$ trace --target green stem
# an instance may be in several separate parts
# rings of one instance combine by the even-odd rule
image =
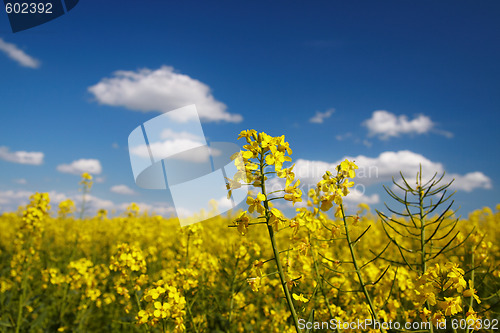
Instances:
[[[21,293],[19,301],[17,318],[16,321],[16,328],[15,333],[19,333],[22,322],[22,317],[24,304],[26,296],[27,288],[26,283],[27,285],[27,279],[29,275],[30,262],[32,257],[30,249],[33,244],[33,239],[30,237],[30,241],[27,247],[27,256],[22,268],[23,274],[21,284]]]
[[[24,300],[26,296],[26,288],[25,284],[26,278],[25,279],[26,274],[23,274],[22,286],[22,290],[19,302],[17,319],[16,322],[16,328],[15,332],[18,333],[19,333],[22,319],[23,308]]]
[[[139,311],[138,311],[139,313],[142,309],[140,301],[136,291],[134,289],[134,298],[137,305]],[[143,325],[143,330],[149,332],[150,332],[150,328],[146,326],[145,328]]]
[[[277,248],[274,231],[272,226],[268,224],[268,231],[272,246],[276,264],[278,269],[278,272],[283,289],[294,323],[295,328],[299,333],[299,327],[298,317],[294,307],[291,295],[287,285],[285,276],[280,260],[279,252]]]
[[[86,195],[88,192],[87,185],[84,184],[82,198],[82,202],[81,206],[80,217],[78,218],[82,219],[84,214],[85,208],[86,199]]]
[[[269,225],[270,216],[269,213],[269,204],[266,193],[265,181],[264,168],[264,155],[261,151],[260,156],[260,166],[261,186],[262,194],[267,197],[264,202],[266,222],[271,243],[274,255],[274,257],[280,279],[287,303],[292,316],[295,328],[297,332],[300,332],[299,325],[298,316],[294,307],[291,295],[287,285],[285,275],[281,263],[280,259],[279,250],[275,238],[275,234],[272,225]]]
[[[64,289],[62,301],[60,306],[59,317],[59,321],[62,326],[62,324],[65,310],[66,300],[70,284],[68,282],[65,287]]]
[[[233,313],[234,295],[234,287],[236,280],[238,269],[240,258],[238,255],[235,266],[231,283],[230,292],[230,302],[229,306],[230,310],[229,309],[228,326],[228,332],[230,332],[232,317]]]
[[[472,268],[471,275],[472,287],[474,284],[474,271],[475,273],[474,264],[474,251],[471,251],[471,266]],[[472,294],[469,305],[469,307],[471,310],[473,306],[473,302],[474,298]],[[467,333],[469,333],[469,328],[467,328]]]
[[[369,306],[372,313],[373,319],[378,323],[378,317],[368,292],[362,276],[360,268],[359,268],[353,246],[350,236],[346,218],[344,211],[343,204],[340,204],[340,207],[342,214],[347,241],[351,255],[352,261],[363,293],[364,294]],[[380,331],[383,332],[383,328],[380,328]]]
[[[423,275],[426,271],[426,261],[425,254],[426,256],[425,245],[425,230],[424,211],[423,207],[424,193],[422,186],[422,181],[421,177],[422,177],[421,167],[420,165],[419,181],[419,185],[418,183],[417,189],[419,192],[419,206],[420,212],[419,210],[420,224],[420,229],[421,257],[421,274]]]
[[[417,188],[419,195],[419,208],[420,230],[420,235],[421,257],[421,274],[423,275],[426,271],[426,258],[425,235],[425,228],[426,226],[424,218],[424,191],[422,187],[422,168],[420,164],[420,170],[418,175],[418,179]],[[430,332],[433,333],[433,325],[431,320],[430,325]],[[430,310],[430,305],[429,301],[426,301],[426,305],[428,310]]]
[[[332,311],[329,300],[325,292],[321,275],[319,273],[317,262],[314,253],[314,249],[311,249],[311,253],[314,265],[314,267],[316,275],[317,282],[328,309],[331,318],[333,319],[334,317],[333,311]],[[340,333],[340,331],[337,324],[336,329],[336,333]],[[308,233],[309,241],[310,242],[311,241],[310,232]]]
[[[196,333],[199,333],[198,329],[194,321],[194,318],[191,310],[191,306],[188,299],[187,301],[186,299],[186,307],[194,329]]]

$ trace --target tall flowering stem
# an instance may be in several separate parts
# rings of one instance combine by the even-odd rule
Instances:
[[[287,220],[278,209],[272,207],[271,200],[282,199],[294,202],[301,202],[301,191],[298,187],[299,181],[292,184],[294,180],[293,167],[283,169],[283,163],[291,161],[289,156],[292,152],[283,136],[279,137],[272,137],[264,133],[258,133],[254,130],[240,132],[238,139],[245,138],[247,142],[242,153],[244,163],[238,166],[239,171],[233,179],[228,179],[227,190],[238,188],[244,182],[260,190],[255,198],[249,196],[247,200],[249,207],[248,212],[253,213],[254,211],[260,214],[257,218],[260,222],[250,223],[246,212],[242,213],[234,222],[242,236],[247,233],[249,224],[266,224],[273,252],[274,260],[286,300],[295,328],[299,333],[299,323],[298,316],[293,303],[293,299],[289,287],[289,281],[281,263],[280,254],[275,235]],[[285,189],[269,193],[266,189],[266,182],[268,174],[274,174],[280,178],[286,178]],[[271,198],[268,196],[277,193],[281,193],[284,195]],[[274,166],[274,171],[267,171],[266,168]],[[254,278],[252,288],[257,289]]]
[[[82,179],[80,183],[81,186],[82,184],[82,199],[79,218],[82,219],[84,215],[85,211],[85,207],[87,196],[93,184],[92,177],[93,179],[93,176],[86,172],[81,175]]]
[[[376,284],[385,274],[389,267],[383,272],[381,277],[376,282],[368,283],[364,280],[361,271],[366,264],[360,264],[354,249],[354,247],[360,240],[370,227],[369,227],[355,239],[353,240],[351,236],[351,232],[344,209],[343,198],[349,194],[349,188],[353,187],[354,183],[352,180],[356,174],[355,170],[359,168],[355,163],[346,159],[337,166],[336,174],[327,171],[317,186],[316,190],[310,190],[309,196],[312,200],[308,201],[308,206],[317,205],[313,212],[319,215],[320,211],[329,211],[334,205],[337,205],[335,216],[343,221],[343,227],[345,235],[345,240],[348,246],[351,259],[350,263],[354,266],[354,271],[358,279],[360,290],[364,295],[371,314],[375,321],[379,321],[378,315],[370,295],[367,289],[367,285],[372,284]],[[333,237],[332,241],[343,239],[341,236],[341,226],[335,225],[330,229]],[[357,221],[358,217],[353,217],[354,221]],[[384,330],[380,329],[381,333]]]
[[[33,262],[40,260],[39,252],[41,244],[44,227],[43,223],[47,216],[50,209],[50,200],[47,193],[36,193],[30,197],[30,202],[23,211],[22,224],[17,233],[17,237],[15,241],[15,245],[17,253],[12,259],[10,264],[11,268],[11,275],[14,280],[20,284],[20,292],[15,330],[16,333],[20,332],[23,321],[23,311],[28,294],[29,284],[33,268],[32,267]]]
[[[340,204],[340,208],[344,225],[346,239],[350,252],[352,260],[358,280],[359,284],[368,304],[369,307],[374,320],[378,322],[379,320],[376,309],[374,307],[373,303],[369,294],[367,290],[366,285],[367,285],[364,280],[361,273],[361,269],[354,251],[354,246],[357,241],[358,240],[352,241],[351,240],[349,229],[344,211],[343,204]],[[382,328],[380,331],[383,332]]]
[[[261,155],[260,163],[261,179],[261,187],[262,193],[266,198],[264,202],[266,222],[272,247],[276,265],[278,270],[278,272],[283,289],[287,302],[290,311],[297,331],[299,331],[298,328],[299,323],[298,318],[292,299],[291,294],[288,288],[285,275],[283,268],[281,264],[279,250],[275,238],[274,226],[270,224],[271,218],[270,213],[269,202],[267,198],[266,192],[265,182],[264,177],[264,167],[263,156]]]

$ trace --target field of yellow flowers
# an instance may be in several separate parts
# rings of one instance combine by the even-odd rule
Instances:
[[[411,182],[403,178],[397,183],[400,192],[386,189],[391,197],[387,211],[378,212],[363,204],[350,216],[345,209],[343,199],[354,184],[357,166],[354,161],[345,160],[336,169],[326,173],[316,187],[303,194],[290,157],[292,151],[284,138],[248,130],[240,133],[239,139],[245,141],[235,178],[227,180],[228,192],[243,185],[252,187],[245,210],[181,228],[177,219],[150,215],[132,203],[122,216],[109,218],[106,211],[100,209],[94,217],[83,217],[84,207],[77,207],[69,199],[52,208],[47,193],[35,193],[26,207],[0,216],[0,332],[372,332],[393,332],[408,331],[447,332],[498,331],[500,302],[499,244],[500,206],[478,210],[463,219],[455,218],[447,185],[438,176],[425,183],[420,172]],[[287,217],[275,206],[279,201],[292,203],[297,209],[295,216]],[[282,191],[266,192],[266,185],[272,177],[281,178],[283,185]],[[92,176],[84,173],[81,184],[84,197],[92,188]]]

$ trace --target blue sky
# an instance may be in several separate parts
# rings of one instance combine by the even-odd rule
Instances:
[[[168,192],[139,189],[134,182],[127,145],[128,136],[133,129],[164,111],[195,103],[202,119],[204,132],[209,141],[235,142],[240,130],[251,128],[277,136],[284,134],[294,151],[293,157],[306,183],[313,183],[321,171],[346,157],[355,158],[367,171],[371,166],[372,174],[359,180],[363,186],[351,200],[351,205],[363,200],[380,209],[389,198],[381,189],[400,168],[412,177],[421,162],[427,174],[443,170],[456,179],[456,206],[462,215],[482,206],[494,207],[499,201],[498,155],[500,112],[500,3],[496,1],[357,1],[317,1],[312,4],[298,1],[204,2],[123,1],[118,4],[82,0],[71,12],[51,22],[16,34],[11,33],[6,14],[0,14],[0,194],[0,211],[12,210],[25,203],[30,192],[47,191],[53,193],[53,201],[79,197],[77,174],[86,169],[93,171],[97,181],[92,189],[91,210],[99,206],[120,211],[131,201],[164,214],[172,213],[172,203]]]

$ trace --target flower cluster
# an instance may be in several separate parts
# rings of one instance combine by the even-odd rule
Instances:
[[[58,216],[63,219],[68,217],[69,215],[74,213],[75,211],[75,206],[74,202],[70,199],[65,199],[67,200],[62,201],[59,203],[59,207]]]
[[[131,293],[141,290],[141,286],[147,282],[148,276],[145,274],[147,270],[146,263],[141,249],[127,243],[122,243],[117,246],[117,250],[115,254],[111,256],[110,261],[109,270],[113,272],[119,272],[119,276],[115,277],[114,286],[117,294],[121,296],[120,302],[125,306],[125,312],[130,312],[133,306],[131,302]]]
[[[136,318],[138,324],[147,324],[151,326],[156,326],[162,321],[172,320],[175,325],[174,332],[182,332],[185,330],[184,321],[186,300],[181,293],[176,287],[169,285],[163,280],[159,280],[149,289],[144,293],[143,300],[147,303],[146,308],[139,311]]]
[[[465,273],[463,269],[459,268],[456,263],[448,262],[443,265],[437,263],[427,269],[425,273],[417,280],[414,291],[414,298],[416,307],[421,309],[420,316],[424,321],[431,320],[436,324],[437,322],[444,321],[446,317],[453,316],[463,312],[462,306],[464,297],[472,297],[479,305],[481,302],[475,291],[472,280],[469,280],[469,288],[467,289],[467,283],[464,277]],[[472,310],[472,301],[469,306]]]
[[[43,231],[43,220],[47,215],[50,209],[50,201],[48,193],[36,193],[30,197],[30,203],[26,207],[23,213],[23,220],[24,224],[21,228],[29,232],[34,232],[38,233]]]
[[[87,172],[83,172],[81,176],[82,180],[80,181],[80,185],[84,185],[83,186],[86,190],[90,190],[93,184],[93,179],[92,175]]]
[[[22,223],[16,235],[14,243],[16,250],[10,262],[10,275],[17,283],[21,283],[24,277],[29,277],[28,271],[32,263],[39,260],[39,251],[41,244],[44,227],[44,222],[48,215],[50,208],[50,199],[48,193],[35,193],[30,198],[30,203],[27,205],[22,214]]]
[[[335,217],[343,217],[343,212],[341,207],[342,201],[342,197],[346,196],[349,192],[349,188],[353,186],[355,183],[349,180],[355,177],[355,171],[359,167],[353,162],[349,161],[346,159],[337,166],[337,173],[334,177],[328,170],[323,177],[323,178],[317,185],[319,197],[312,200],[317,200],[321,203],[319,208],[323,211],[328,211],[333,207],[333,203],[337,204],[337,209],[335,213]]]
[[[495,209],[483,208],[458,221],[452,210],[443,214],[432,212],[421,217],[415,206],[408,207],[412,216],[382,216],[374,214],[368,205],[360,204],[357,208],[344,198],[353,188],[356,166],[353,161],[345,161],[325,175],[303,199],[297,171],[290,160],[291,149],[283,137],[276,137],[250,130],[240,133],[246,144],[235,160],[239,172],[227,182],[227,190],[245,186],[250,188],[244,211],[217,216],[208,221],[181,228],[177,219],[153,215],[134,204],[121,216],[85,209],[85,196],[92,185],[91,175],[84,176],[82,208],[86,218],[71,216],[75,209],[69,200],[59,204],[59,213],[51,216],[48,194],[35,194],[27,206],[0,216],[0,330],[17,332],[239,332],[296,332],[298,318],[312,318],[316,322],[326,322],[334,319],[343,322],[374,318],[382,322],[430,322],[436,325],[446,320],[448,327],[454,321],[467,323],[468,329],[457,328],[455,332],[488,331],[496,314],[500,284],[499,256],[500,204]],[[418,184],[413,194],[423,197],[428,191]],[[405,230],[417,235],[417,239],[406,237]],[[420,243],[418,229],[427,231]],[[442,254],[447,243],[452,250]],[[382,223],[384,218],[393,224]],[[304,199],[308,204],[297,204]]]

